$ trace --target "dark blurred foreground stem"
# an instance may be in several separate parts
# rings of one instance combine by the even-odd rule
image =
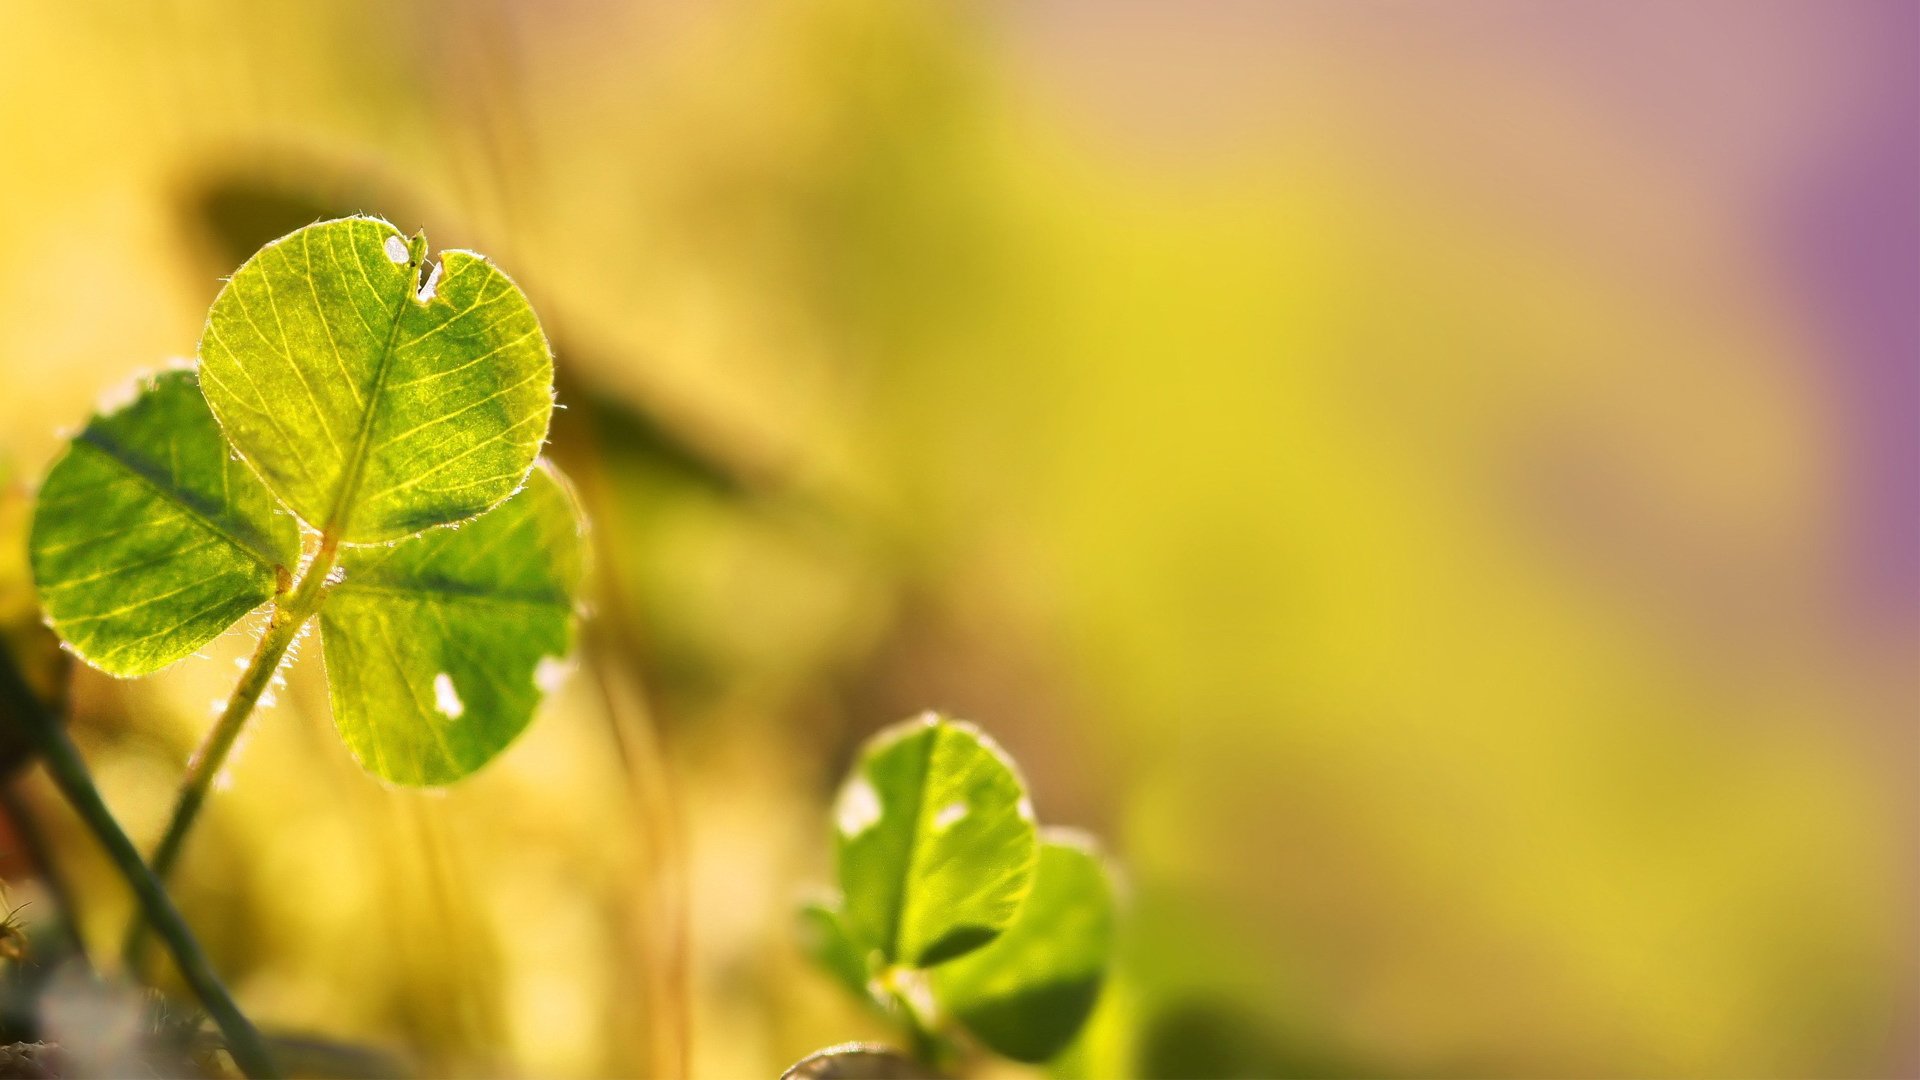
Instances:
[[[132,891],[140,911],[168,947],[181,974],[221,1032],[236,1064],[249,1078],[265,1078],[279,1075],[258,1032],[239,1010],[156,875],[141,858],[136,847],[118,825],[93,782],[85,764],[57,718],[49,714],[22,679],[10,656],[0,649],[0,690],[38,751],[51,779],[94,835]]]
[[[11,820],[16,834],[24,851],[51,897],[69,945],[83,964],[93,966],[85,941],[79,929],[78,910],[64,874],[54,860],[41,825],[28,803],[13,782],[0,782],[0,807]]]
[[[277,604],[253,656],[221,714],[187,764],[167,828],[155,850],[151,864],[154,875],[163,883],[169,878],[215,777],[220,773],[236,741],[287,652],[308,619],[318,610],[327,578],[336,563],[339,542],[327,538],[322,543],[290,597]],[[123,961],[132,979],[143,979],[143,956],[148,921],[137,914],[129,926],[123,946]]]

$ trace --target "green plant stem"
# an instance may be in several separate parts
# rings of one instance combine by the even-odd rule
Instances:
[[[937,1006],[932,1006],[929,1011],[923,1011],[920,1004],[928,995],[925,974],[895,966],[882,973],[881,980],[890,1010],[900,1019],[910,1040],[914,1056],[930,1068],[941,1069],[953,1059],[953,1047],[942,1031],[944,1025]]]
[[[220,716],[188,763],[167,828],[154,852],[151,865],[159,881],[166,882],[179,858],[187,837],[212,786],[255,707],[304,624],[317,611],[324,596],[324,585],[338,558],[338,541],[330,538],[324,539],[301,579],[284,601],[277,601],[266,631],[262,634],[254,654]],[[147,922],[136,914],[127,931],[122,953],[125,966],[134,979],[142,978]]]
[[[81,756],[57,718],[49,714],[22,681],[10,658],[0,654],[0,688],[34,741],[49,776],[96,838],[132,891],[140,909],[168,947],[182,976],[223,1035],[235,1063],[250,1078],[276,1077],[278,1073],[260,1035],[235,1004],[157,876],[141,858],[137,848],[119,826],[94,783]]]

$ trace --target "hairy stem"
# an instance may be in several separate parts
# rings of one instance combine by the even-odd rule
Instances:
[[[273,1077],[279,1075],[261,1037],[234,1002],[158,878],[142,860],[136,847],[117,823],[92,780],[84,762],[57,718],[49,714],[22,680],[11,659],[0,650],[0,690],[34,742],[51,779],[96,838],[133,893],[141,911],[169,949],[182,976],[219,1029],[236,1064],[249,1078]]]
[[[277,601],[266,631],[262,634],[254,654],[220,716],[190,760],[180,786],[169,822],[152,858],[152,871],[163,883],[169,878],[211,787],[284,656],[309,618],[318,610],[326,581],[338,558],[338,541],[330,537],[324,539],[301,579],[284,601]],[[148,921],[136,915],[128,929],[123,947],[123,962],[132,978],[141,979]]]

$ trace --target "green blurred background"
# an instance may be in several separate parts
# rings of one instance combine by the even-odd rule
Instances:
[[[551,453],[579,482],[595,523],[595,610],[578,674],[503,759],[439,796],[382,788],[334,738],[311,654],[253,728],[191,846],[175,892],[244,1005],[264,1025],[392,1050],[425,1075],[766,1077],[820,1045],[885,1033],[797,955],[793,905],[830,874],[827,801],[862,737],[928,706],[977,720],[1024,764],[1042,819],[1093,830],[1126,868],[1125,944],[1095,1026],[1065,1067],[1088,1075],[1871,1076],[1915,1071],[1920,749],[1920,4],[1860,2],[1102,2],[270,3],[12,4],[0,10],[0,433],[17,504],[96,399],[135,370],[191,353],[219,281],[259,244],[309,221],[362,210],[495,257],[527,290],[556,344],[561,387]],[[76,673],[74,729],[118,815],[147,845],[246,643],[239,635],[138,684]],[[41,777],[28,777],[98,953],[109,956],[131,904]],[[44,893],[29,860],[9,846],[4,869],[16,902]]]

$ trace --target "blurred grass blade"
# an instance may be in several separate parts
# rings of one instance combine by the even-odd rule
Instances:
[[[423,236],[410,242],[391,224],[374,218],[350,218],[305,227],[265,247],[236,272],[211,306],[201,347],[206,396],[228,436],[276,492],[304,521],[348,544],[396,539],[479,514],[520,487],[544,440],[552,408],[552,361],[545,335],[523,293],[480,255],[454,249],[428,268]]]
[[[1048,830],[1042,839],[1033,888],[1012,925],[990,945],[935,969],[932,975],[939,999],[985,1044],[1004,1056],[1031,1063],[1049,1060],[1068,1046],[1093,1012],[1109,962],[1113,936],[1113,890],[1100,857],[1088,841],[1061,830]]]
[[[298,528],[292,518],[276,512],[272,497],[251,470],[234,459],[189,370],[173,370],[147,380],[130,406],[94,419],[53,467],[39,493],[30,540],[32,565],[42,604],[57,633],[88,663],[118,677],[149,674],[190,654],[275,594],[277,567],[293,568],[299,560]]]
[[[340,561],[344,576],[322,607],[320,623],[335,726],[363,766],[392,782],[413,785],[445,784],[466,775],[493,758],[524,729],[547,688],[559,678],[572,645],[575,598],[583,575],[583,525],[570,495],[548,466],[536,467],[526,488],[503,505],[462,527],[438,530],[391,546],[347,549]]]
[[[929,967],[992,941],[1011,921],[1030,887],[1035,859],[1035,828],[1022,779],[996,744],[970,725],[931,715],[885,730],[868,743],[855,770],[840,791],[836,807],[839,874],[850,932],[894,963]]]

